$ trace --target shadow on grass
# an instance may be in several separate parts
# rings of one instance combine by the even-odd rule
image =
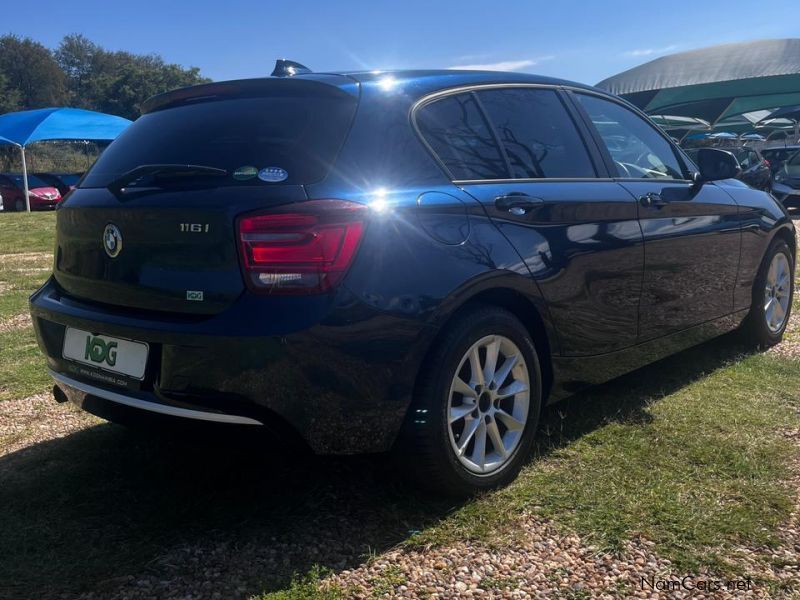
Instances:
[[[159,580],[173,579],[173,590],[200,590],[204,598],[217,590],[222,597],[242,596],[285,586],[294,572],[305,572],[315,563],[336,571],[353,566],[444,518],[457,505],[417,494],[396,477],[384,457],[290,459],[286,450],[228,430],[172,439],[149,436],[106,423],[0,457],[0,597],[62,597],[93,589],[103,598],[132,574],[151,573]],[[647,421],[646,405],[653,399],[668,394],[739,356],[743,349],[731,345],[729,337],[694,348],[562,402],[546,411],[536,452],[539,457],[610,421]]]
[[[646,424],[653,420],[647,409],[650,403],[673,393],[733,361],[741,359],[755,351],[743,345],[738,334],[734,332],[668,357],[604,384],[592,387],[545,409],[535,447],[535,455],[544,456],[556,449],[562,447],[609,422],[637,423]]]

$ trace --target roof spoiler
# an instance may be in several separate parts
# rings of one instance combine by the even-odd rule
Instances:
[[[311,69],[300,63],[286,59],[278,59],[270,76],[277,77],[291,77],[300,74],[312,73]]]

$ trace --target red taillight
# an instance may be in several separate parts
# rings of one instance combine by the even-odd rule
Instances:
[[[763,159],[764,166],[769,167],[770,167],[770,163],[767,159]]]
[[[354,257],[364,230],[367,207],[361,204],[339,200],[314,200],[242,217],[238,220],[238,235],[243,266],[248,286],[257,291],[275,294],[312,294],[324,292],[332,288],[345,274]]]

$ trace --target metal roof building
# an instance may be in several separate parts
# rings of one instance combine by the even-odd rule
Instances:
[[[779,39],[726,44],[661,57],[598,82],[597,87],[623,97],[649,114],[670,117],[690,117],[708,122],[712,128],[742,115],[765,111],[766,116],[780,108],[800,105],[800,39]]]

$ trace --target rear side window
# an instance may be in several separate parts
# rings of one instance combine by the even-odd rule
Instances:
[[[416,122],[423,137],[455,180],[487,179],[503,179],[509,177],[506,165],[495,139],[472,94],[466,93],[447,97],[424,106],[416,112]]]
[[[615,102],[594,96],[583,94],[576,95],[599,133],[613,160],[619,177],[634,178],[683,179],[682,168],[669,142],[651,125],[637,114]]]
[[[307,184],[321,180],[327,174],[347,134],[356,108],[357,100],[344,94],[327,96],[290,95],[239,98],[201,102],[161,110],[143,115],[133,124],[102,154],[81,183],[81,187],[104,187],[121,175],[143,165],[167,164],[198,165],[223,169],[229,172],[224,180],[226,185],[273,185],[278,181],[287,184]],[[265,171],[265,181],[261,180],[258,173],[271,168],[271,172]]]
[[[488,90],[477,92],[478,97],[492,123],[509,160],[513,178],[594,178],[596,174],[587,150],[569,114],[554,89],[509,88]]]

